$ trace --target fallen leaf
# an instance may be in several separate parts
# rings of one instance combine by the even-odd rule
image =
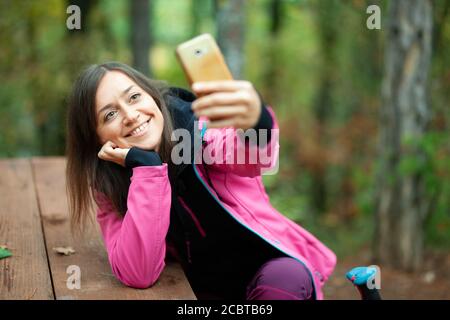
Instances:
[[[71,247],[56,247],[52,249],[59,254],[65,255],[67,256],[75,253],[76,251]]]
[[[2,246],[1,248],[0,246],[0,259],[6,258],[12,256],[12,254],[7,248],[6,250],[6,246]]]
[[[432,271],[428,271],[430,272],[425,273],[423,277],[423,281],[427,284],[429,284],[433,283],[436,277],[436,274]]]

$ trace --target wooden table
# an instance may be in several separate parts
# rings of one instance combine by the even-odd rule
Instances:
[[[83,240],[72,238],[70,231],[65,184],[65,159],[60,157],[49,158],[13,159],[0,160],[0,245],[6,245],[14,256],[0,260],[0,299],[153,299],[196,299],[194,294],[179,264],[168,262],[164,271],[155,285],[147,289],[135,289],[124,286],[113,276],[98,229],[91,229]],[[75,274],[68,266],[78,266],[81,277],[79,290],[67,284],[68,279]],[[58,254],[52,248],[71,246],[77,253],[67,256]]]

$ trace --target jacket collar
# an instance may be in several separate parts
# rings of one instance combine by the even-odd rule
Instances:
[[[194,144],[195,138],[198,134],[195,129],[195,122],[198,120],[192,110],[191,107],[192,102],[196,99],[195,95],[189,91],[181,88],[171,87],[165,95],[165,101],[171,115],[174,129],[184,128],[189,131],[191,139],[191,164],[188,164],[183,163],[176,166],[175,179],[183,172],[186,167],[190,165],[194,162]]]

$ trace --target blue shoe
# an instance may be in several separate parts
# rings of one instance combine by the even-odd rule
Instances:
[[[346,274],[346,278],[352,282],[355,285],[359,286],[367,284],[369,280],[373,279],[373,278],[376,274],[377,270],[373,267],[356,267],[352,269]]]

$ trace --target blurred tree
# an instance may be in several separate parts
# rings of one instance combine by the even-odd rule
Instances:
[[[243,74],[244,56],[245,14],[245,5],[243,0],[215,0],[215,9],[217,28],[217,33],[218,43],[225,57],[225,59],[235,79],[241,79]]]
[[[80,72],[81,69],[92,63],[95,63],[95,52],[97,51],[93,46],[93,42],[92,37],[97,26],[93,23],[96,12],[99,8],[99,1],[81,0],[67,0],[67,6],[72,5],[76,5],[80,7],[81,15],[81,30],[72,30],[66,29],[65,36],[58,45],[64,51],[64,55],[59,55],[63,60],[60,64],[59,74],[64,77],[68,84],[64,91],[64,95],[61,95],[61,101],[59,105],[60,112],[55,114],[60,116],[58,123],[61,131],[65,133],[65,106],[67,101],[64,101],[64,96],[68,96],[72,84]],[[52,152],[55,154],[64,154],[65,140],[64,136],[59,139],[58,143],[61,147],[59,152]],[[47,114],[44,125],[44,128],[50,124],[49,117]],[[40,152],[44,154],[52,154],[44,149]],[[48,111],[50,106],[47,106],[41,110]]]
[[[142,73],[150,77],[152,76],[152,71],[149,62],[150,47],[152,46],[152,39],[150,29],[151,18],[152,6],[151,8],[152,0],[132,0],[130,4],[131,41],[131,47],[133,58],[133,66]]]
[[[277,101],[277,96],[278,90],[276,90],[276,83],[278,76],[279,67],[277,59],[279,56],[279,48],[278,41],[280,32],[282,28],[282,24],[284,16],[284,5],[282,0],[270,0],[267,4],[267,13],[270,18],[269,30],[270,42],[271,44],[268,48],[268,62],[265,66],[264,83],[263,91],[267,97],[270,97],[270,101],[273,102]]]
[[[215,24],[215,9],[216,5],[213,1],[209,0],[191,0],[190,9],[191,16],[191,20],[190,25],[191,25],[190,36],[194,37],[204,32],[208,32],[212,33],[209,29],[214,28]]]
[[[329,206],[339,217],[339,221],[350,222],[361,212],[362,206],[368,205],[372,207],[364,212],[371,215],[373,211],[373,188],[374,174],[372,174],[372,165],[376,149],[376,142],[377,114],[379,107],[379,95],[382,77],[382,59],[381,32],[377,30],[371,30],[366,27],[368,15],[362,13],[371,5],[378,5],[383,11],[386,6],[379,0],[364,0],[366,1],[340,3],[341,7],[341,20],[347,23],[340,23],[338,35],[336,70],[334,75],[340,79],[334,85],[335,104],[333,119],[342,119],[345,123],[339,126],[338,134],[331,134],[333,140],[330,145],[328,154],[331,170],[338,171],[339,180],[335,181],[327,181],[327,194]],[[357,170],[364,170],[366,178],[364,189],[354,178]],[[364,204],[358,203],[357,198],[365,195],[372,200]]]
[[[431,0],[398,0],[390,2],[387,30],[386,34],[385,71],[383,83],[380,131],[380,169],[378,176],[377,225],[374,242],[376,259],[380,263],[408,270],[418,269],[422,265],[424,236],[424,221],[429,211],[430,203],[427,199],[423,170],[423,166],[426,162],[426,155],[421,146],[431,115],[428,99],[427,79],[432,53],[432,35],[433,17]]]
[[[433,55],[438,54],[442,54],[446,51],[440,50],[443,45],[443,38],[445,34],[444,29],[446,19],[450,13],[450,1],[433,1],[435,16],[433,28]]]
[[[191,6],[192,26],[191,37],[194,37],[198,35],[200,31],[202,15],[204,5],[204,1],[202,0],[191,0]]]
[[[328,138],[326,131],[327,122],[332,113],[332,102],[333,88],[336,77],[336,52],[338,23],[340,18],[339,11],[340,7],[336,0],[330,1],[320,1],[314,4],[316,12],[315,16],[318,29],[318,35],[321,55],[320,57],[321,61],[319,71],[319,80],[318,89],[313,104],[313,111],[317,122],[316,125],[315,138],[317,146],[318,145],[315,164],[312,170],[312,178],[313,176],[311,198],[313,209],[318,213],[323,213],[327,208],[327,184],[326,179],[327,159],[325,150]]]
[[[270,0],[269,4],[268,2],[269,7],[270,23],[270,33],[275,35],[278,34],[281,29],[284,14],[284,10],[283,1],[281,0]]]

